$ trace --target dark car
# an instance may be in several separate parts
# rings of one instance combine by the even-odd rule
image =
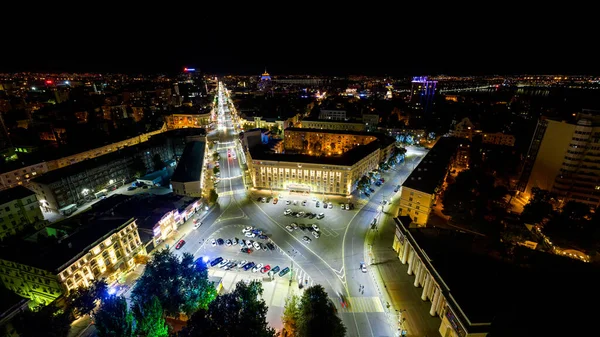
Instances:
[[[381,186],[382,185],[381,181],[378,181],[374,184],[377,186]]]
[[[370,193],[365,192],[365,196],[368,197],[370,197]]]
[[[290,270],[290,269],[291,268],[287,267],[285,268],[279,272],[279,276],[282,277],[286,275]]]
[[[266,235],[262,234],[261,233],[258,237],[259,239],[263,239],[264,240],[268,239],[268,237]]]
[[[241,248],[240,251],[244,253],[250,254],[252,251],[250,248]]]
[[[219,257],[214,260],[210,262],[210,265],[214,267],[216,265],[223,261],[223,258],[221,257]]]
[[[270,272],[272,273],[270,274],[275,274],[280,271],[280,267],[278,266],[274,266],[276,267],[272,268]]]
[[[255,263],[253,262],[248,262],[247,264],[243,266],[243,269],[246,271],[254,267],[255,265]]]
[[[397,185],[394,190],[394,192],[398,192],[401,186],[399,185]]]
[[[267,248],[269,248],[271,250],[275,250],[275,246],[274,245],[270,243],[266,243]]]
[[[185,244],[185,240],[181,240],[176,244],[175,248],[178,249],[179,249]]]
[[[217,241],[217,242],[219,245],[223,245],[224,244],[224,240],[221,238],[220,237]]]
[[[299,224],[298,227],[302,230],[304,231],[308,228],[303,224]]]
[[[376,192],[375,191],[373,188],[369,188],[369,191],[372,193]]]
[[[131,191],[137,189],[137,187],[135,186],[130,186],[126,189],[129,191]]]
[[[310,213],[309,217],[310,219],[314,219],[316,216],[316,214],[312,213]]]

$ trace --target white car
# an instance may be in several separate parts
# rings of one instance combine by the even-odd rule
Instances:
[[[244,233],[251,232],[254,228],[252,226],[249,226],[245,227],[243,230],[242,228],[242,233]]]
[[[363,262],[360,263],[360,268],[363,273],[366,273],[367,271],[366,264]]]
[[[216,241],[217,240],[213,239],[211,240],[211,244],[213,247],[217,245]]]
[[[253,245],[253,246],[256,250],[260,250],[261,248],[260,244],[258,242],[254,242]]]
[[[254,273],[260,270],[261,268],[262,270],[263,264],[261,263],[257,264],[252,270],[253,273],[254,271]]]
[[[239,267],[242,267],[248,263],[248,261],[246,260],[241,261],[237,266]]]
[[[341,210],[345,210],[345,204],[341,204]]]
[[[257,235],[251,232],[246,232],[245,235],[246,237],[253,238]]]
[[[219,263],[218,266],[220,268],[221,268],[228,264],[229,262],[229,260],[227,259],[225,259]]]
[[[333,204],[331,202],[328,204],[328,208],[331,209],[333,208]]]
[[[285,201],[286,205],[290,205],[291,203],[291,201],[289,200],[287,200]]]
[[[291,209],[287,209],[284,211],[284,215],[286,215],[286,216],[292,213],[292,210]]]
[[[232,240],[231,238],[232,244],[233,246],[237,245],[239,240],[237,238],[233,238]]]
[[[295,223],[291,223],[290,225],[294,230],[298,229],[298,225]]]
[[[320,236],[319,232],[317,231],[312,231],[312,233],[315,238],[319,238]]]
[[[325,215],[324,213],[320,213],[317,215],[317,219],[322,219],[326,216]]]
[[[286,225],[286,229],[291,232],[293,231],[293,227],[289,225]]]
[[[307,205],[307,201],[305,200],[303,201],[302,202],[302,206],[306,206]]]
[[[312,226],[313,230],[317,231],[321,231],[320,230],[317,224],[312,224]]]
[[[202,225],[202,222],[198,221],[194,224],[194,228],[197,229]]]

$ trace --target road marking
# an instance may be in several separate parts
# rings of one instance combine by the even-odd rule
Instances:
[[[348,297],[347,300],[349,304],[348,312],[363,313],[379,313],[384,312],[384,309],[379,298],[380,297]]]

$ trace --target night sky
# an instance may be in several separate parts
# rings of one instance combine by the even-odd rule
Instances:
[[[556,20],[545,17],[534,22],[535,16],[522,15],[518,18],[511,11],[497,15],[462,13],[462,18],[449,15],[442,18],[414,20],[415,16],[389,8],[377,8],[365,11],[350,6],[352,12],[321,11],[296,13],[295,9],[285,15],[263,12],[261,8],[236,16],[213,10],[179,8],[173,11],[152,11],[147,15],[137,10],[113,13],[111,7],[97,14],[95,9],[75,22],[63,13],[64,25],[59,18],[52,18],[52,25],[37,25],[36,31],[13,34],[14,30],[5,30],[1,51],[0,71],[50,71],[151,73],[179,71],[186,66],[210,73],[261,74],[265,68],[272,74],[305,74],[344,75],[351,74],[384,75],[444,74],[457,75],[508,74],[600,74],[600,65],[594,51],[596,44],[586,40],[598,30],[583,20],[576,25],[565,20]],[[33,20],[48,20],[41,10]],[[5,28],[17,26],[20,21],[4,23]]]

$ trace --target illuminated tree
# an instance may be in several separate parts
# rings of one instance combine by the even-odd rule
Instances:
[[[134,314],[137,321],[137,334],[142,336],[151,337],[164,337],[168,336],[168,326],[165,321],[162,307],[159,300],[156,296],[152,296],[152,299],[142,305],[135,305],[133,309]]]
[[[218,198],[218,195],[215,189],[211,189],[209,193],[209,195],[208,200],[211,204],[216,202]]]
[[[193,315],[186,327],[179,335],[183,337],[242,336],[263,337],[276,337],[274,329],[270,328],[266,321],[266,315],[268,308],[264,301],[258,297],[263,294],[262,284],[258,281],[251,281],[249,284],[242,281],[237,284],[233,292],[225,294],[219,296],[208,306],[208,310],[200,310]]]
[[[314,336],[331,337],[345,337],[346,329],[336,312],[335,306],[328,296],[324,289],[321,285],[316,285],[306,289],[301,298],[298,306],[298,310],[293,312],[297,313],[296,320],[296,326],[295,337],[310,337]]]
[[[125,298],[121,296],[109,296],[101,304],[99,308],[93,315],[98,336],[103,337],[132,337],[136,336],[135,332],[136,326],[136,322],[132,312],[129,309]]]
[[[295,336],[297,329],[297,322],[299,318],[300,313],[299,308],[300,298],[296,295],[292,295],[286,299],[284,309],[282,320],[284,328],[288,335]]]
[[[192,255],[185,252],[181,258],[168,250],[164,249],[155,254],[146,266],[144,273],[137,282],[132,292],[132,298],[135,304],[143,307],[156,295],[165,313],[170,316],[177,316],[182,312],[189,316],[200,308],[205,308],[216,298],[216,291],[212,283],[208,281],[207,267],[201,260],[195,261]]]
[[[70,307],[76,312],[81,315],[86,315],[91,313],[101,299],[102,300],[108,296],[107,288],[108,286],[104,280],[96,280],[87,288],[80,287],[70,293],[68,300]]]

